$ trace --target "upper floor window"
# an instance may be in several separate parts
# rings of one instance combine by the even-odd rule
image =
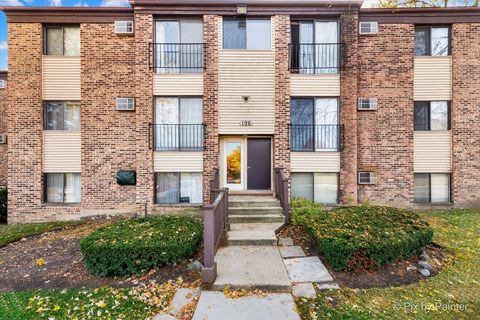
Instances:
[[[290,62],[290,67],[292,71],[302,73],[337,73],[339,66],[339,53],[340,49],[339,40],[338,21],[310,21],[293,21],[291,25],[291,39]]]
[[[415,56],[446,56],[450,54],[450,28],[443,26],[439,27],[429,26],[417,26],[415,29]]]
[[[416,101],[414,104],[414,127],[415,131],[443,131],[450,130],[450,105],[448,101]]]
[[[187,150],[194,151],[203,149],[204,136],[203,115],[203,107],[202,98],[198,97],[157,97],[155,101],[154,149],[157,151],[174,150]]]
[[[157,20],[155,23],[154,66],[156,72],[163,73],[176,73],[180,72],[185,73],[202,72],[203,68],[203,23],[201,19],[180,19],[178,20]]]
[[[80,56],[80,26],[45,26],[45,54],[49,55]]]
[[[270,19],[256,19],[234,18],[223,18],[223,49],[236,49],[259,50],[271,50],[271,24]]]
[[[57,130],[80,131],[80,102],[66,101],[46,101],[45,104],[44,114],[45,116],[45,130]]]
[[[292,98],[291,107],[291,149],[294,151],[334,151],[339,149],[339,120],[338,99],[334,98]]]

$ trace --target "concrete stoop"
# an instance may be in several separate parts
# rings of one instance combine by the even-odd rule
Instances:
[[[277,244],[277,239],[275,231],[283,225],[280,223],[232,223],[230,231],[228,231],[227,235],[228,241],[228,245],[255,245],[259,246],[264,245],[269,246],[273,246]]]

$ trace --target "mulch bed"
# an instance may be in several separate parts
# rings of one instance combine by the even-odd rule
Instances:
[[[400,260],[391,264],[383,266],[374,270],[350,271],[336,271],[331,267],[323,256],[317,250],[314,242],[310,236],[306,233],[302,227],[290,225],[286,225],[279,232],[279,237],[288,237],[292,239],[295,245],[302,247],[307,256],[313,256],[318,255],[336,282],[340,287],[357,288],[365,288],[398,286],[418,282],[425,279],[418,271],[410,268],[417,266],[419,259],[418,255],[406,260]],[[444,266],[450,262],[442,247],[433,244],[426,247],[425,251],[429,257],[428,261],[432,266],[434,270],[431,277],[439,273]]]
[[[189,270],[187,266],[193,259],[201,259],[198,254],[192,258],[174,266],[166,266],[152,270],[145,275],[126,278],[99,278],[89,273],[85,268],[83,263],[79,245],[80,239],[87,235],[96,229],[110,222],[98,221],[89,221],[82,225],[51,232],[14,242],[0,249],[0,291],[16,291],[36,289],[90,288],[103,286],[120,287],[129,287],[154,280],[160,283],[172,279],[183,278],[186,283],[198,283],[201,274]],[[38,266],[36,261],[41,258],[45,261],[44,265]]]

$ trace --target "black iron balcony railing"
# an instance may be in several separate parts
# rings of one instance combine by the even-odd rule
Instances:
[[[154,72],[159,73],[199,73],[203,72],[204,66],[204,43],[152,43],[150,52],[153,56],[153,64],[152,68]]]
[[[321,43],[323,44],[314,43],[312,44],[289,44],[289,65],[292,73],[310,74],[323,73],[332,73],[334,74],[339,72],[341,64],[341,52],[342,45],[339,43]]]
[[[291,151],[339,151],[341,142],[340,135],[341,137],[341,129],[340,125],[299,125],[291,124]]]
[[[204,147],[204,134],[205,136],[204,124],[150,124],[153,128],[152,132],[153,136],[153,151],[202,151]]]

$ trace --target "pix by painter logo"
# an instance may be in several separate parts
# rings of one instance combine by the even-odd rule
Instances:
[[[396,301],[398,302],[394,302],[392,306],[393,310],[398,311],[404,309],[411,311],[466,311],[468,307],[468,304],[451,303],[435,302],[436,303],[428,302],[424,302],[416,303],[409,301],[400,302]]]

